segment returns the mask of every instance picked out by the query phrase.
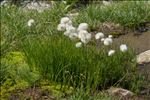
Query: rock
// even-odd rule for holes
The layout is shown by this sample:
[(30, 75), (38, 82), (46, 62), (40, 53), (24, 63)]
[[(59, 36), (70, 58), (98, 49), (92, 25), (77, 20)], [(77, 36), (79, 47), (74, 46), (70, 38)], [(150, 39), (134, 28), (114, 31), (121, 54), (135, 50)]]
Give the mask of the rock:
[(109, 95), (120, 97), (120, 100), (130, 100), (134, 98), (134, 93), (128, 90), (120, 88), (116, 88), (112, 87), (111, 88), (107, 90)]
[(100, 25), (102, 26), (100, 26), (98, 31), (100, 31), (107, 34), (111, 34), (115, 35), (124, 34), (124, 30), (123, 27), (119, 24), (114, 23), (110, 22), (105, 22)]
[(150, 63), (150, 50), (146, 50), (148, 51), (143, 52), (138, 55), (137, 56), (137, 63), (139, 64)]

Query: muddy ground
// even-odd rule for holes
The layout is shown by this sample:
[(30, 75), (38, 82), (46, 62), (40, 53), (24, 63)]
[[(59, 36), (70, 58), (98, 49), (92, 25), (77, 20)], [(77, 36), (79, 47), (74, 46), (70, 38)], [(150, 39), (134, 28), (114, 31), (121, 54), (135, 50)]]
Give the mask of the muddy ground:
[[(124, 43), (128, 45), (130, 47), (134, 49), (136, 54), (138, 54), (145, 51), (150, 49), (150, 31), (146, 32), (141, 33), (141, 35), (138, 35), (134, 33), (129, 33), (125, 35), (122, 35), (117, 38), (114, 39), (114, 43), (118, 45), (119, 46), (120, 44), (124, 44)], [(138, 66), (139, 72), (144, 74), (147, 73), (149, 82), (150, 80), (150, 62), (149, 64), (139, 65)]]

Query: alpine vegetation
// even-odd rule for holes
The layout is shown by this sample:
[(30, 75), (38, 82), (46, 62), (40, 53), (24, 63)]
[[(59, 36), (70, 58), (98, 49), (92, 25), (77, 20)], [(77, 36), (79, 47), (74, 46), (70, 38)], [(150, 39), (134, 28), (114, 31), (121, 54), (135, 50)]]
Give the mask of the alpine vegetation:
[(115, 52), (115, 50), (111, 50), (108, 52), (108, 56), (112, 56)]
[(79, 31), (84, 30), (88, 30), (88, 24), (86, 23), (83, 23), (79, 24), (79, 25), (77, 29)]
[(122, 44), (120, 45), (120, 49), (122, 52), (126, 52), (128, 49), (128, 48), (126, 44)]
[(72, 24), (72, 22), (70, 18), (68, 17), (63, 17), (62, 19), (61, 17), (60, 24), (58, 24), (57, 29), (59, 31), (65, 31), (64, 34), (66, 36), (67, 36), (72, 40), (74, 40), (79, 39), (82, 43), (86, 44), (90, 41), (92, 36), (88, 31), (88, 24), (87, 23), (83, 23), (79, 24), (78, 28), (74, 27)]
[(111, 45), (113, 41), (111, 37), (106, 37), (108, 38), (105, 38), (103, 42), (105, 46)]
[(30, 19), (27, 24), (30, 28), (35, 22), (34, 19)]
[[(78, 48), (82, 47), (82, 43), (86, 45), (87, 44), (92, 40), (92, 35), (89, 31), (88, 33), (89, 25), (86, 23), (80, 23), (77, 28), (73, 26), (72, 20), (68, 17), (65, 17), (61, 18), (60, 22), (57, 27), (57, 30), (60, 31), (64, 31), (64, 35), (68, 37), (72, 40), (78, 41), (78, 43), (75, 44), (76, 48)], [(101, 32), (97, 32), (95, 35), (95, 40), (97, 40), (101, 39), (101, 43), (102, 41), (104, 46), (108, 46), (112, 45), (113, 41), (113, 35), (111, 35), (105, 36), (105, 34)], [(127, 46), (124, 44), (123, 43), (120, 47), (120, 50), (123, 52), (127, 51)], [(108, 52), (108, 56), (110, 56), (114, 54), (115, 52), (115, 50), (111, 50)], [(77, 40), (81, 40), (79, 41)]]
[(98, 32), (95, 36), (95, 38), (96, 40), (104, 38), (104, 34), (102, 32)]
[(78, 42), (77, 44), (76, 42), (76, 48), (80, 48), (82, 46), (82, 42)]
[[(112, 5), (104, 6), (95, 6), (95, 4), (85, 6), (83, 6), (83, 10), (71, 4), (67, 5), (70, 0), (66, 0), (67, 4), (54, 1), (53, 2), (50, 8), (40, 13), (35, 10), (27, 10), (14, 5), (2, 6), (1, 7), (2, 10), (1, 15), (1, 31), (2, 35), (1, 44), (2, 51), (1, 56), (1, 63), (2, 67), (0, 73), (2, 73), (2, 77), (0, 79), (0, 84), (2, 88), (1, 95), (9, 96), (9, 98), (2, 98), (2, 100), (14, 98), (23, 99), (31, 99), (35, 100), (37, 99), (41, 100), (45, 97), (49, 99), (53, 98), (53, 94), (57, 95), (60, 91), (62, 99), (75, 100), (89, 100), (87, 99), (96, 100), (103, 100), (95, 97), (100, 90), (101, 93), (112, 86), (117, 87), (128, 89), (134, 92), (140, 87), (141, 83), (137, 77), (136, 66), (136, 57), (133, 50), (126, 44), (114, 44), (118, 42), (113, 32), (108, 33), (103, 30), (99, 29), (104, 22), (110, 22), (108, 21), (116, 22), (124, 26), (129, 26), (132, 24), (131, 26), (135, 26), (144, 19), (146, 15), (149, 10), (144, 8), (147, 6), (139, 7), (135, 5), (142, 5), (139, 3), (133, 4), (125, 3), (125, 6), (122, 1), (122, 3), (113, 3)], [(68, 98), (68, 96), (73, 94), (74, 97), (75, 95), (75, 99)], [(77, 90), (81, 91), (74, 95), (74, 94)], [(147, 14), (146, 20), (149, 18)], [(140, 11), (146, 13), (139, 13)], [(136, 10), (135, 8), (141, 8)], [(135, 13), (138, 16), (134, 16)], [(29, 92), (27, 96), (26, 95), (27, 92)], [(131, 7), (133, 9), (128, 9)]]

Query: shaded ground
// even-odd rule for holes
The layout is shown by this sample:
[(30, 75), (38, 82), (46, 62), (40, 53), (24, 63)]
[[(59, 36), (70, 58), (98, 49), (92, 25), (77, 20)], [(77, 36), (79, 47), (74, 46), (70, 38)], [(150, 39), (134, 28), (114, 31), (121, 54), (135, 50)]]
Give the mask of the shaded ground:
[[(119, 37), (114, 39), (114, 43), (118, 45), (125, 43), (126, 44), (131, 47), (135, 50), (136, 54), (138, 54), (145, 51), (150, 49), (150, 31), (146, 32), (141, 34), (143, 35), (136, 35), (133, 33), (129, 33), (125, 35), (119, 36)], [(149, 64), (141, 65), (139, 65), (139, 72), (141, 73), (145, 73), (143, 74), (147, 73), (148, 75), (148, 79), (150, 82), (150, 62)]]
[(115, 44), (121, 45), (119, 44), (125, 43), (129, 46), (133, 48), (135, 50), (136, 54), (138, 54), (147, 50), (150, 49), (150, 31), (146, 32), (145, 32), (140, 35), (136, 35), (133, 33), (129, 33), (125, 35), (122, 35), (117, 38), (114, 39)]

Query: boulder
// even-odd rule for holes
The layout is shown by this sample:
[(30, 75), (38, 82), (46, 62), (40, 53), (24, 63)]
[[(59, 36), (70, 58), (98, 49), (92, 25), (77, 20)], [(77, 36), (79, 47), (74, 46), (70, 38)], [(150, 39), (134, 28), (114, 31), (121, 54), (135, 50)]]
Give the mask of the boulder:
[(111, 88), (107, 90), (108, 94), (112, 96), (116, 96), (120, 98), (120, 100), (132, 100), (134, 97), (134, 93), (128, 90), (122, 88), (118, 88), (112, 87)]
[(139, 64), (150, 63), (150, 50), (146, 50), (148, 51), (143, 52), (138, 55), (137, 56), (137, 63)]

